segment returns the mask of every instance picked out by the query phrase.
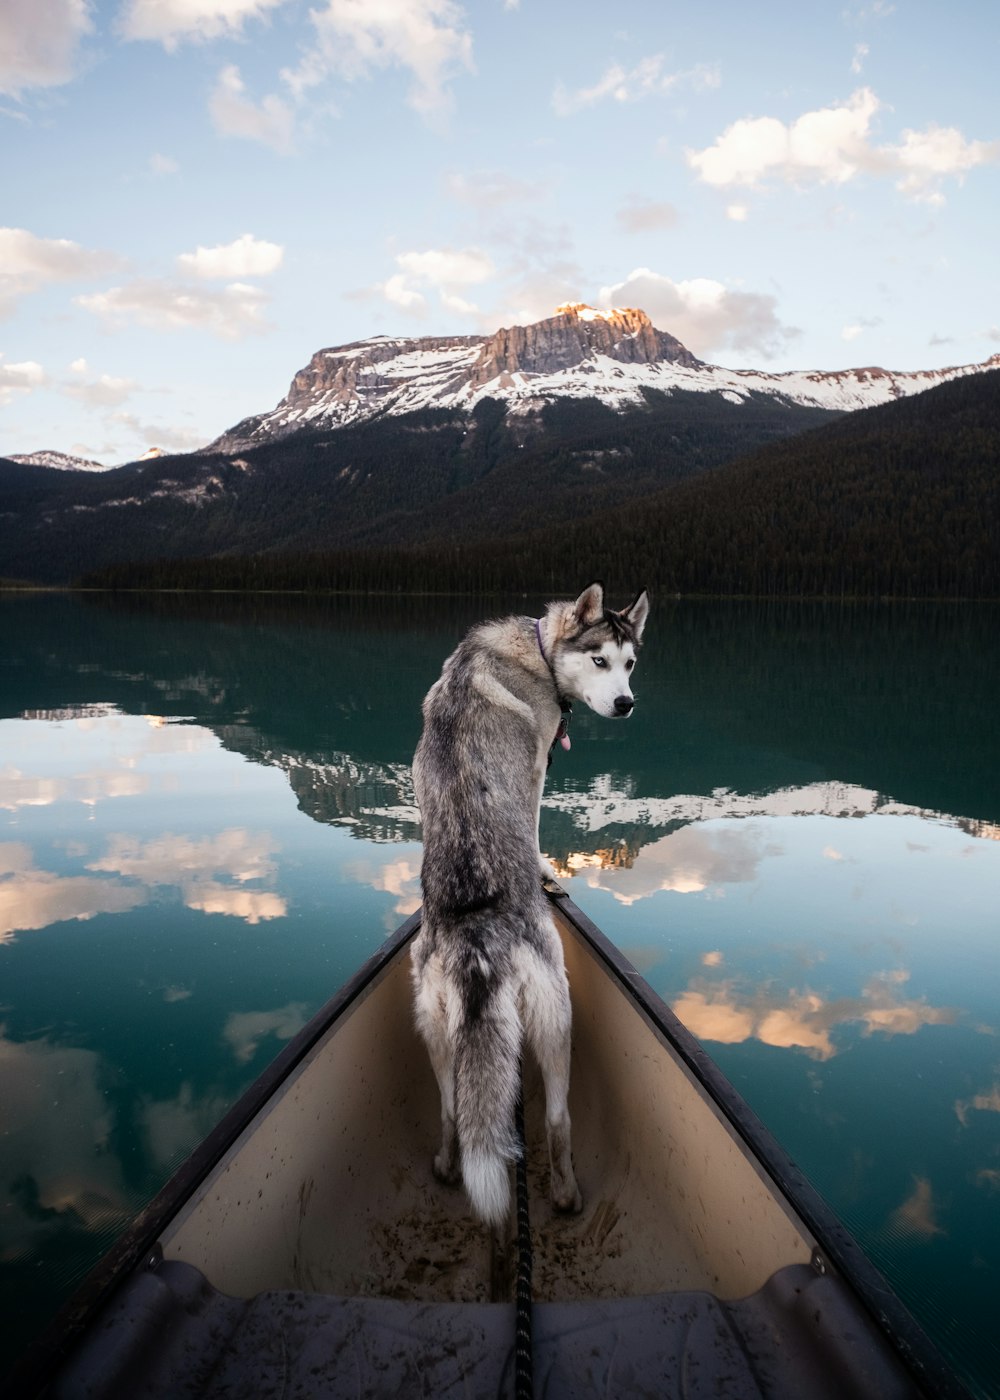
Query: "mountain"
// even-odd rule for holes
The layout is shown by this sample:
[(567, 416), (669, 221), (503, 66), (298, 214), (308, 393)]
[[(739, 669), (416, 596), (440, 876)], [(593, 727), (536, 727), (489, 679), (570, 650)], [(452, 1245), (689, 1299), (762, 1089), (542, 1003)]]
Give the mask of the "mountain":
[(504, 402), (487, 396), (472, 407), (383, 415), (329, 428), (303, 428), (246, 448), (157, 457), (100, 473), (59, 472), (0, 460), (0, 576), (58, 583), (122, 561), (408, 544), (441, 538), (442, 533), (483, 540), (532, 528), (540, 518), (567, 521), (658, 489), (668, 482), (725, 462), (755, 446), (805, 430), (832, 415), (757, 393), (736, 402), (718, 395), (646, 389), (641, 404), (614, 409), (595, 398), (553, 398), (529, 418), (508, 413)]
[(635, 501), (869, 404), (914, 402), (945, 381), (971, 383), (983, 378), (990, 364), (897, 375), (879, 370), (786, 374), (726, 370), (703, 363), (638, 309), (601, 313), (577, 303), (534, 325), (504, 329), (492, 336), (405, 340), (380, 337), (316, 354), (275, 410), (242, 422), (198, 453), (150, 453), (127, 466), (99, 471), (65, 470), (0, 459), (0, 576), (55, 583), (123, 563), (173, 559), (428, 547), (491, 549), (497, 540), (530, 533), (541, 521), (559, 522), (561, 539), (573, 521)]
[(775, 373), (727, 369), (701, 362), (674, 337), (654, 327), (646, 313), (633, 307), (602, 312), (575, 302), (559, 308), (555, 316), (531, 325), (505, 328), (488, 337), (401, 338), (382, 336), (318, 351), (294, 377), (287, 395), (272, 411), (247, 418), (212, 443), (211, 450), (236, 451), (306, 429), (334, 428), (384, 415), (400, 415), (431, 408), (470, 411), (485, 398), (502, 402), (510, 416), (530, 419), (555, 399), (595, 400), (615, 410), (642, 405), (649, 391), (705, 393), (739, 403), (761, 394), (785, 403), (842, 412), (871, 406), (921, 392), (948, 380), (1000, 366), (1000, 354), (985, 363), (932, 371), (894, 372), (879, 368)]
[(783, 440), (585, 518), (548, 523), (542, 528), (473, 539), (445, 518), (438, 536), (413, 545), (211, 560), (110, 572), (101, 581), (124, 586), (378, 590), (393, 593), (432, 591), (571, 591), (587, 578), (602, 577), (622, 592), (645, 584), (663, 594), (847, 597), (1000, 598), (1000, 370), (951, 382)]
[(67, 471), (102, 472), (108, 469), (101, 463), (52, 450), (41, 450), (28, 454), (16, 454), (6, 459), (23, 465), (44, 467)]

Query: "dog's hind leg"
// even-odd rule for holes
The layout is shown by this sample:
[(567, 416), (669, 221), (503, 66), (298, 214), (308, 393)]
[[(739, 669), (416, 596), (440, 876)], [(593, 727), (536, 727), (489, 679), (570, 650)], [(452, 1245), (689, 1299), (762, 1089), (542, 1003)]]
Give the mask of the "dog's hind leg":
[(550, 1197), (557, 1211), (576, 1212), (582, 1208), (582, 1199), (573, 1170), (571, 1150), (571, 1128), (568, 1104), (571, 1046), (571, 1004), (560, 943), (554, 926), (550, 926), (554, 946), (550, 945), (555, 962), (532, 955), (537, 964), (522, 987), (526, 1035), (538, 1063), (544, 1082), (546, 1127), (550, 1165)]
[(415, 985), (415, 1020), (419, 1031), (426, 1044), (440, 1093), (442, 1134), (441, 1148), (433, 1160), (434, 1174), (442, 1181), (453, 1185), (461, 1179), (455, 1111), (455, 1068), (454, 1041), (449, 1031), (446, 994), (440, 973), (430, 961)]
[(441, 1098), (442, 1141), (440, 1150), (433, 1159), (434, 1174), (445, 1183), (454, 1184), (460, 1180), (460, 1173), (455, 1113), (455, 1091), (454, 1058), (452, 1048), (442, 1036), (427, 1044), (438, 1084)]

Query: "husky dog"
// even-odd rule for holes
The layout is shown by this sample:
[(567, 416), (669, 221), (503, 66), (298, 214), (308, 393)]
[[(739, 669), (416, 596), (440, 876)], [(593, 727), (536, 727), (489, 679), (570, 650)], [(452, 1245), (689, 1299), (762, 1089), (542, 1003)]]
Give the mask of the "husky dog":
[(450, 1183), (462, 1177), (476, 1215), (499, 1230), (509, 1214), (509, 1164), (521, 1151), (513, 1127), (522, 1037), (528, 1040), (544, 1080), (552, 1201), (560, 1211), (580, 1210), (582, 1202), (572, 1167), (568, 1106), (571, 1010), (562, 949), (541, 881), (553, 873), (539, 853), (538, 822), (544, 776), (557, 738), (567, 749), (566, 714), (577, 699), (604, 717), (627, 717), (635, 705), (629, 682), (649, 608), (645, 590), (621, 613), (605, 609), (602, 586), (595, 582), (573, 603), (551, 602), (541, 620), (516, 616), (475, 626), (447, 661), (423, 703), (424, 726), (412, 769), (423, 826), (423, 924), (411, 951), (416, 1024), (428, 1047), (441, 1095), (442, 1145), (434, 1160), (435, 1175)]

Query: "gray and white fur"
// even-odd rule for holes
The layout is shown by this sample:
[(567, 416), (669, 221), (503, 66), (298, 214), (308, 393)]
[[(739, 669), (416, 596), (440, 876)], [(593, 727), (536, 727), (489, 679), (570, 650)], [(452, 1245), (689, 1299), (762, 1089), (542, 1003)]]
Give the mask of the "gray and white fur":
[(541, 882), (553, 872), (539, 854), (538, 825), (543, 782), (566, 702), (582, 701), (603, 717), (626, 717), (634, 704), (629, 679), (649, 610), (645, 591), (620, 613), (605, 608), (602, 585), (594, 583), (574, 602), (551, 602), (542, 618), (511, 617), (474, 626), (450, 657), (423, 704), (424, 726), (412, 769), (423, 825), (423, 923), (411, 951), (416, 1023), (428, 1049), (441, 1094), (442, 1143), (433, 1165), (438, 1178), (452, 1183), (462, 1178), (476, 1215), (500, 1230), (509, 1216), (509, 1164), (521, 1151), (513, 1128), (522, 1040), (527, 1039), (544, 1080), (552, 1201), (558, 1210), (580, 1210), (581, 1198), (572, 1167), (568, 1105), (571, 1011), (562, 947)]

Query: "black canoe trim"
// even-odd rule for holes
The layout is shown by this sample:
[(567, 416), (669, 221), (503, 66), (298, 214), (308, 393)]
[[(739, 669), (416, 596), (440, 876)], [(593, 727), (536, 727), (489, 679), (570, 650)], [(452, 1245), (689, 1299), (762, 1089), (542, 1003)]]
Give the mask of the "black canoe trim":
[(840, 1276), (852, 1289), (865, 1310), (926, 1395), (944, 1400), (971, 1400), (970, 1394), (957, 1378), (954, 1371), (861, 1247), (696, 1039), (623, 954), (554, 882), (547, 891), (554, 905), (606, 967), (653, 1028), (667, 1041), (709, 1096), (816, 1240), (822, 1260), (816, 1263)]
[(217, 1124), (113, 1245), (14, 1368), (5, 1395), (12, 1397), (39, 1395), (61, 1361), (81, 1337), (92, 1315), (144, 1261), (155, 1262), (157, 1238), (285, 1081), (338, 1020), (396, 958), (418, 931), (421, 920), (419, 911), (404, 922), (277, 1055)]

